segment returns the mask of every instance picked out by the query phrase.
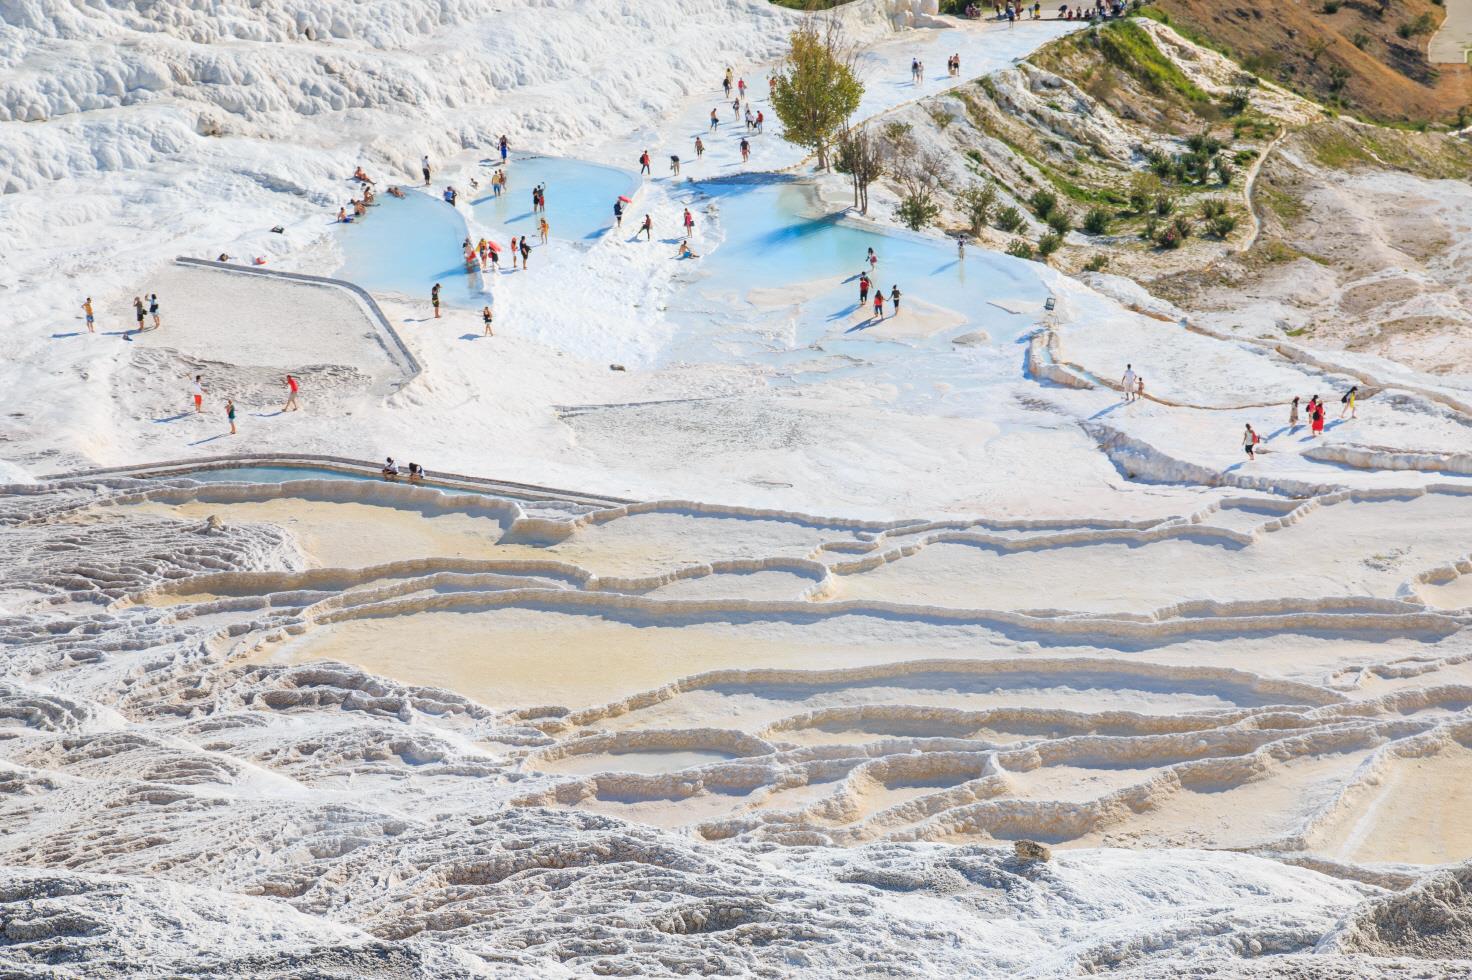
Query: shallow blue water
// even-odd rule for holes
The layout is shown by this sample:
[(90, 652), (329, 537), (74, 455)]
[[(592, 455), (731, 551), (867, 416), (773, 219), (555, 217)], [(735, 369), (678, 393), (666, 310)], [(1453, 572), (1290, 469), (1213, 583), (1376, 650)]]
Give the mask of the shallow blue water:
[(456, 210), (438, 198), (410, 189), (402, 200), (382, 192), (365, 219), (335, 226), (344, 261), (335, 274), (375, 292), (397, 292), (427, 302), (432, 285), (438, 282), (442, 285), (441, 301), (448, 306), (479, 308), (485, 302), (477, 276), (468, 275), (464, 268), (462, 244), (467, 235), (465, 221)]
[[(906, 300), (949, 308), (976, 322), (996, 323), (985, 307), (988, 300), (1003, 299), (1041, 306), (1048, 293), (1035, 264), (973, 247), (962, 262), (952, 241), (889, 232), (842, 219), (839, 213), (814, 218), (812, 191), (802, 182), (773, 176), (753, 181), (709, 181), (685, 185), (698, 222), (711, 220), (704, 209), (715, 206), (724, 241), (690, 264), (693, 289), (728, 296), (757, 288), (772, 288), (841, 276), (843, 283), (809, 301), (815, 315), (801, 325), (798, 343), (809, 343), (841, 321), (863, 331), (857, 305), (857, 276), (866, 266), (866, 248), (873, 247), (880, 258), (873, 281), (887, 293), (897, 283)], [(486, 301), (478, 277), (464, 273), (461, 245), (468, 233), (460, 214), (433, 196), (415, 191), (401, 201), (385, 195), (363, 223), (337, 227), (346, 260), (337, 274), (370, 289), (427, 298), (431, 284), (440, 281), (446, 306), (477, 308)], [(507, 169), (511, 184), (502, 197), (480, 196), (472, 203), (477, 222), (489, 227), (504, 247), (511, 233), (535, 234), (536, 215), (531, 211), (530, 192), (539, 183), (547, 184), (547, 214), (554, 239), (593, 240), (606, 233), (612, 222), (612, 202), (637, 186), (635, 176), (614, 168), (564, 158), (532, 157), (514, 160)], [(1015, 329), (1031, 328), (1033, 318), (1015, 317)], [(679, 242), (678, 228), (670, 228), (665, 243)]]
[[(177, 475), (202, 483), (278, 483), (298, 480), (317, 479), (328, 479), (377, 482), (382, 478), (372, 475), (343, 471), (322, 467), (261, 466), (257, 467), (235, 467), (192, 471)], [(488, 492), (436, 484), (432, 479), (418, 484), (449, 493), (477, 493)], [(400, 479), (407, 484), (407, 476)]]
[[(1037, 265), (972, 246), (961, 261), (954, 242), (890, 233), (841, 220), (840, 214), (809, 218), (811, 199), (805, 185), (797, 183), (711, 182), (698, 186), (718, 207), (726, 241), (705, 260), (702, 281), (722, 290), (742, 292), (751, 288), (785, 286), (842, 275), (845, 284), (815, 299), (815, 308), (835, 317), (851, 314), (858, 301), (857, 275), (867, 269), (866, 250), (872, 247), (880, 259), (871, 279), (886, 292), (898, 284), (904, 301), (920, 301), (952, 309), (974, 320), (985, 302), (1002, 298), (1036, 303), (1040, 310), (1049, 289), (1038, 279)], [(1019, 318), (1018, 328), (1031, 328), (1031, 318)]]
[[(504, 231), (506, 236), (526, 234), (537, 236), (537, 216), (532, 211), (531, 192), (539, 184), (546, 184), (546, 215), (553, 239), (572, 240), (594, 240), (606, 233), (612, 222), (612, 205), (619, 195), (631, 196), (638, 183), (637, 177), (625, 171), (576, 160), (552, 157), (513, 158), (507, 167), (508, 189), (499, 198), (479, 191), (472, 204), (476, 219), (499, 234)], [(482, 177), (481, 191), (488, 187), (489, 175)], [(503, 237), (499, 244), (507, 244)]]

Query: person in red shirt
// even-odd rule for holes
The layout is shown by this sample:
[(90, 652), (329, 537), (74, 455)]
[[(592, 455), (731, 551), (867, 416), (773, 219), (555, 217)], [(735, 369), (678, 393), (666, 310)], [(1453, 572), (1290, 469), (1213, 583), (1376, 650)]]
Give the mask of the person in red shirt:
[(283, 407), (282, 412), (290, 411), (299, 409), (297, 398), (299, 387), (297, 379), (288, 373), (286, 380), (289, 392), (287, 401)]
[(650, 157), (648, 151), (646, 150), (640, 154), (639, 160), (641, 167), (640, 174), (650, 174)]
[(873, 301), (874, 317), (878, 319), (883, 319), (884, 315), (884, 304), (885, 296), (881, 288), (875, 291)]

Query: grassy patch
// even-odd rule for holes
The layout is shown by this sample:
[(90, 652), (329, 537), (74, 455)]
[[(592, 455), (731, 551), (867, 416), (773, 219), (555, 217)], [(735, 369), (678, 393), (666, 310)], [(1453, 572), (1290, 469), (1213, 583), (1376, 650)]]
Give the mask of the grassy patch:
[(1202, 107), (1211, 106), (1213, 101), (1209, 95), (1197, 86), (1168, 58), (1159, 49), (1145, 30), (1131, 20), (1127, 19), (1109, 23), (1092, 34), (1106, 60), (1141, 83), (1146, 89), (1159, 96), (1176, 96), (1193, 106)]
[(1301, 201), (1281, 189), (1259, 182), (1255, 190), (1255, 196), (1286, 224), (1290, 224), (1302, 217), (1307, 211), (1306, 205)]

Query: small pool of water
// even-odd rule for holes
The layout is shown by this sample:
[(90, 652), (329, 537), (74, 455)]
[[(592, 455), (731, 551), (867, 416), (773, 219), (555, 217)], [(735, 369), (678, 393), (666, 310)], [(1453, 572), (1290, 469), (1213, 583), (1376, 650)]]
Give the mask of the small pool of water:
[(401, 200), (382, 192), (365, 218), (334, 226), (344, 263), (332, 274), (376, 292), (399, 293), (427, 303), (432, 285), (440, 282), (442, 303), (448, 306), (478, 309), (486, 300), (478, 276), (465, 273), (462, 244), (467, 235), (466, 221), (458, 211), (441, 200), (419, 191), (409, 189)]
[(566, 158), (537, 156), (512, 159), (506, 169), (509, 187), (499, 198), (487, 192), (491, 174), (500, 164), (488, 162), (482, 165), (481, 186), (472, 202), (475, 219), (489, 228), (503, 247), (511, 235), (537, 235), (537, 215), (532, 212), (531, 193), (538, 184), (545, 184), (546, 215), (553, 240), (595, 240), (607, 232), (613, 221), (612, 206), (620, 195), (632, 196), (639, 183), (636, 175), (615, 168)]
[[(169, 474), (167, 478), (181, 477), (203, 483), (278, 483), (303, 480), (324, 479), (381, 482), (380, 476), (342, 471), (322, 467), (261, 466), (257, 467), (234, 467), (193, 471)], [(452, 487), (429, 480), (417, 485), (439, 490), (448, 493), (479, 493), (496, 496), (489, 491)], [(407, 484), (407, 478), (402, 476), (400, 482)]]
[[(953, 242), (894, 233), (843, 220), (840, 213), (815, 216), (816, 200), (806, 183), (778, 182), (709, 182), (698, 185), (707, 205), (717, 207), (725, 241), (706, 258), (694, 288), (726, 294), (838, 279), (842, 282), (808, 300), (832, 316), (851, 310), (858, 300), (857, 277), (867, 269), (866, 250), (873, 247), (879, 260), (871, 278), (886, 293), (897, 284), (905, 300), (948, 308), (974, 321), (983, 303), (1000, 300), (1041, 308), (1048, 294), (1037, 265), (972, 246), (962, 261)], [(1019, 333), (1035, 326), (1034, 317), (1014, 317)], [(819, 334), (828, 328), (820, 319), (812, 328)]]
[(636, 750), (623, 752), (595, 753), (570, 756), (536, 765), (540, 771), (580, 775), (616, 772), (627, 772), (645, 774), (657, 774), (673, 772), (717, 762), (728, 761), (734, 757), (724, 752), (705, 750)]

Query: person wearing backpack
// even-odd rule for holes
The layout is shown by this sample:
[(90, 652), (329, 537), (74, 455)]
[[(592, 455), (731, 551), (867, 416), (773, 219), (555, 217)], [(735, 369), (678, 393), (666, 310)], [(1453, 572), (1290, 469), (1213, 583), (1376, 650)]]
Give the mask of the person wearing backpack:
[(1255, 459), (1255, 451), (1256, 445), (1260, 442), (1260, 438), (1250, 424), (1246, 424), (1243, 436), (1243, 447), (1246, 455), (1249, 460)]
[(1358, 388), (1355, 384), (1345, 393), (1341, 400), (1343, 406), (1340, 418), (1343, 419), (1347, 416), (1351, 418), (1356, 418), (1356, 412), (1355, 405)]

